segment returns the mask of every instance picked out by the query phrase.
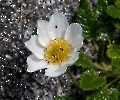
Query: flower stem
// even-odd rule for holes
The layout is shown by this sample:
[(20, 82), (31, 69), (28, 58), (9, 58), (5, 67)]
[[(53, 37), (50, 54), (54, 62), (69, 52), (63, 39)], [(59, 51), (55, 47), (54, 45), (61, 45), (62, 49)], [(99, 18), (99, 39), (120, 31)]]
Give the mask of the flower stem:
[(103, 68), (101, 67), (102, 66), (96, 63), (93, 63), (95, 67), (95, 68), (103, 70)]
[(67, 73), (71, 79), (74, 85), (78, 88), (79, 88), (78, 82), (76, 80), (73, 76), (70, 70), (70, 68), (68, 68), (67, 71)]
[(92, 41), (93, 44), (96, 50), (97, 52), (99, 48), (96, 42), (94, 41)]
[(109, 37), (107, 37), (108, 39), (109, 46), (111, 43), (111, 41)]
[(105, 74), (106, 77), (111, 77), (120, 75), (120, 72), (118, 71), (114, 71), (112, 72), (106, 72), (106, 76)]
[(116, 78), (105, 86), (104, 89), (108, 88), (108, 87), (114, 83), (116, 81), (120, 79), (120, 76)]
[(72, 71), (71, 73), (70, 68), (68, 68), (67, 71), (67, 73), (71, 79), (73, 83), (80, 91), (83, 95), (84, 99), (86, 99), (86, 96), (83, 90), (80, 88), (78, 83), (72, 74)]

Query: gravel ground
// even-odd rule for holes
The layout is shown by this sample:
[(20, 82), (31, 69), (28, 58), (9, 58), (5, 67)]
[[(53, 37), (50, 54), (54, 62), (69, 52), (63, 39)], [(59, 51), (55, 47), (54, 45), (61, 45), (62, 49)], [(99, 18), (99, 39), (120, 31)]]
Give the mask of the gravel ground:
[[(0, 0), (0, 45), (1, 43), (0, 50), (0, 100), (53, 100), (54, 97), (59, 96), (71, 96), (76, 98), (76, 100), (80, 98), (76, 95), (80, 94), (74, 86), (71, 81), (67, 75), (68, 74), (64, 74), (59, 77), (55, 78), (51, 78), (44, 76), (44, 70), (37, 71), (33, 73), (29, 73), (25, 70), (27, 69), (26, 58), (32, 53), (24, 47), (24, 42), (28, 40), (29, 39), (31, 35), (36, 34), (36, 23), (38, 19), (49, 20), (50, 17), (53, 12), (58, 11), (64, 14), (67, 18), (69, 23), (75, 22), (74, 21), (74, 15), (76, 10), (79, 5), (79, 0)], [(81, 50), (81, 51), (86, 53), (91, 57), (95, 59), (96, 55), (94, 55), (94, 49), (92, 45), (90, 44), (85, 44), (85, 42)], [(74, 74), (77, 79), (80, 75), (80, 71), (76, 69), (72, 71)], [(91, 0), (92, 5), (94, 1)]]

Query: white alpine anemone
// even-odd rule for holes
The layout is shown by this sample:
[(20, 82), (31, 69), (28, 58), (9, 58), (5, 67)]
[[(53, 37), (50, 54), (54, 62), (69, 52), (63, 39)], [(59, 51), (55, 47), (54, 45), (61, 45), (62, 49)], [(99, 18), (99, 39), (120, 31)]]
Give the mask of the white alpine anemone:
[(50, 77), (56, 77), (66, 72), (67, 66), (70, 66), (74, 64), (78, 58), (79, 53), (78, 52), (80, 49), (83, 43), (82, 29), (81, 28), (78, 24), (74, 23), (69, 25), (67, 21), (67, 20), (63, 14), (56, 12), (55, 12), (50, 19), (49, 22), (42, 20), (38, 20), (37, 25), (37, 35), (32, 35), (30, 39), (26, 42), (25, 43), (26, 47), (34, 54), (31, 54), (27, 59), (28, 68), (28, 72), (33, 72), (42, 69), (46, 68), (45, 72), (45, 76), (46, 75)]

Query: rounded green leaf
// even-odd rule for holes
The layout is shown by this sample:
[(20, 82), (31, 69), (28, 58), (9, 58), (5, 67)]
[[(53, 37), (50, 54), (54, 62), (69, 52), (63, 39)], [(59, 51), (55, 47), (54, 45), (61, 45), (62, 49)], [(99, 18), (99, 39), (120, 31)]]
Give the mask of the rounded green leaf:
[(115, 23), (115, 27), (120, 30), (120, 23)]
[(80, 87), (84, 90), (93, 90), (98, 89), (98, 88), (103, 86), (106, 82), (106, 78), (104, 77), (100, 77), (98, 76), (98, 72), (94, 70), (88, 70), (81, 75), (81, 80), (79, 81)]
[(116, 59), (112, 59), (111, 64), (113, 69), (117, 69), (120, 70), (120, 58), (114, 58)]
[(120, 10), (120, 0), (115, 0), (115, 4)]
[(113, 59), (116, 58), (120, 58), (120, 45), (112, 44), (108, 46), (108, 49), (106, 53), (108, 57)]
[(77, 66), (82, 66), (84, 68), (92, 68), (93, 66), (92, 60), (88, 57), (90, 56), (85, 55), (87, 54), (81, 53), (80, 52), (79, 57), (75, 64)]
[(107, 11), (106, 11), (108, 15), (109, 15), (114, 18), (120, 18), (120, 9), (119, 9), (113, 5), (111, 5), (107, 7)]
[(107, 89), (99, 90), (94, 93), (86, 98), (88, 99), (86, 100), (120, 100), (118, 99), (120, 95), (120, 94), (117, 89), (110, 88), (112, 89)]

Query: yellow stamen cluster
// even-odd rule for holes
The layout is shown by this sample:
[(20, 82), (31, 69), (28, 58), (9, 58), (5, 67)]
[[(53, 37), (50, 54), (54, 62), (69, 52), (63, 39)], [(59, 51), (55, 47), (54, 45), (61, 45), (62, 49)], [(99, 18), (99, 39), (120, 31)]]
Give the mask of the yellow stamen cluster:
[(44, 51), (44, 57), (49, 64), (61, 64), (65, 62), (68, 58), (69, 54), (70, 54), (71, 46), (68, 42), (67, 44), (67, 41), (62, 38), (56, 38), (56, 39), (49, 41), (51, 42), (47, 45), (45, 50)]

